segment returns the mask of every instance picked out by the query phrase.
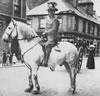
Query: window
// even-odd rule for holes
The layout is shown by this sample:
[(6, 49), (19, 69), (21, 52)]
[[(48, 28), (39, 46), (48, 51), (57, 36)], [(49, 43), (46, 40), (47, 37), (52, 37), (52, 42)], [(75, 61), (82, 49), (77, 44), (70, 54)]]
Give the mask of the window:
[(59, 29), (63, 28), (62, 27), (62, 17), (60, 16), (58, 16), (58, 19), (60, 24), (59, 25)]
[(31, 25), (31, 19), (27, 19), (27, 23), (31, 28), (32, 23)]
[(91, 2), (91, 0), (78, 0), (78, 4), (79, 3)]
[(75, 17), (75, 31), (78, 31), (78, 24), (79, 22), (78, 17)]
[(3, 28), (3, 20), (0, 19), (0, 30), (4, 29)]
[(21, 0), (14, 0), (14, 16), (20, 17), (21, 15)]
[(44, 29), (46, 26), (46, 19), (45, 18), (41, 18), (40, 21), (40, 29)]
[(91, 35), (94, 35), (95, 28), (95, 24), (93, 22), (92, 26)]
[(68, 29), (72, 29), (73, 21), (73, 16), (71, 15), (67, 15), (67, 27)]
[(97, 29), (97, 36), (100, 36), (100, 26), (98, 26)]
[(90, 36), (90, 29), (91, 25), (92, 24), (88, 23), (88, 33)]
[(86, 31), (86, 22), (87, 21), (83, 20), (83, 33), (87, 32)]

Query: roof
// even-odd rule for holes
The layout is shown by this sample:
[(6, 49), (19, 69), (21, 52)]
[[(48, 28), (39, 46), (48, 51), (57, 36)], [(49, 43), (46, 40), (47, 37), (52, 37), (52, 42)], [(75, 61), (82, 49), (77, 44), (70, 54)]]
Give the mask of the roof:
[[(68, 2), (68, 0), (52, 0), (57, 3), (57, 7), (58, 9), (57, 13), (62, 12), (66, 12), (71, 10), (73, 12), (77, 15), (84, 18), (89, 20), (95, 23), (100, 24), (100, 23), (96, 17), (95, 19), (95, 17), (90, 15), (85, 12), (85, 10), (79, 7), (75, 8), (73, 5)], [(47, 7), (47, 2), (46, 2), (42, 4), (41, 5), (34, 8), (27, 13), (27, 16), (40, 15), (44, 15), (48, 14), (47, 10), (46, 10), (48, 6)]]
[[(48, 14), (46, 9), (48, 8), (47, 3), (48, 1), (44, 3), (39, 6), (36, 7), (31, 10), (27, 13), (27, 16), (34, 15), (40, 15), (43, 14), (41, 15)], [(70, 6), (70, 4), (66, 2), (67, 3), (63, 2), (65, 0), (52, 0), (55, 1), (57, 3), (57, 7), (59, 11), (56, 13), (60, 13), (58, 12), (63, 11), (70, 10), (72, 6)], [(66, 1), (67, 1), (68, 0), (66, 0)]]
[(47, 0), (27, 0), (27, 6), (28, 6), (30, 10), (36, 7), (37, 6), (41, 5), (42, 4), (45, 2), (49, 1)]

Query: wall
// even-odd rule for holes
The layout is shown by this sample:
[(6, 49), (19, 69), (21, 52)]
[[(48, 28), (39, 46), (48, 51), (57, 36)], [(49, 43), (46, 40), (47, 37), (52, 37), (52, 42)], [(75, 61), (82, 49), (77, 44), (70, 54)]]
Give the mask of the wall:
[[(2, 37), (2, 36), (4, 32), (4, 31), (8, 25), (11, 19), (11, 17), (17, 18), (17, 20), (27, 21), (26, 20), (26, 0), (21, 0), (22, 2), (22, 8), (21, 6), (22, 10), (21, 8), (22, 12), (22, 16), (20, 17), (13, 16), (13, 0), (0, 0), (0, 38), (3, 38)], [(9, 47), (7, 43), (5, 43), (0, 39), (0, 59), (2, 56), (2, 51), (4, 50), (8, 51)], [(1, 63), (1, 58), (0, 61)]]
[[(3, 34), (3, 33), (7, 26), (9, 22), (9, 17), (7, 17), (0, 15), (0, 37), (1, 39)], [(6, 51), (10, 48), (8, 48), (8, 43), (5, 43), (0, 39), (0, 63), (2, 60), (1, 61), (2, 57), (3, 50), (7, 50)]]
[(21, 11), (22, 9), (22, 15), (21, 13), (22, 16), (20, 17), (26, 19), (26, 0), (22, 0), (22, 5), (21, 9), (22, 7)]
[(39, 29), (39, 17), (38, 16), (34, 17), (36, 16), (32, 17), (32, 22), (31, 20), (32, 23), (32, 27), (31, 25), (32, 29), (33, 29), (37, 32)]
[(12, 9), (13, 11), (13, 0), (0, 0), (0, 13), (3, 13), (8, 15), (12, 15), (13, 13)]

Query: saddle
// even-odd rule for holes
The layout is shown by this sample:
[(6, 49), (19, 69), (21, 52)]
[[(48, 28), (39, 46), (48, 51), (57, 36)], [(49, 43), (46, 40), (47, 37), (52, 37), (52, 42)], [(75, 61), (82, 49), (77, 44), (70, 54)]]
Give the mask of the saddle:
[[(47, 53), (46, 52), (45, 43), (46, 43), (43, 39), (40, 43), (40, 44), (42, 47), (43, 52), (44, 54), (44, 58), (40, 64), (40, 66), (43, 66), (42, 64), (46, 65), (44, 63), (42, 62), (46, 59), (47, 61), (47, 58), (49, 59), (49, 57), (47, 57), (45, 57)], [(61, 50), (59, 46), (59, 43), (58, 43), (56, 44), (55, 44), (53, 48), (52, 47), (51, 51), (52, 49), (58, 52), (61, 52)], [(48, 66), (45, 66), (45, 68), (46, 67)], [(50, 51), (50, 53), (51, 53), (51, 52)], [(49, 53), (49, 55), (50, 55), (50, 54)], [(47, 54), (47, 56), (48, 56), (48, 55)]]
[[(61, 52), (61, 50), (59, 46), (59, 43), (56, 44), (58, 45), (55, 45), (52, 49), (54, 48), (55, 51), (60, 52)], [(44, 53), (45, 51), (45, 45), (46, 44), (42, 43), (41, 44), (43, 51)]]
[[(53, 49), (57, 52), (61, 52), (61, 50), (59, 46), (59, 43), (56, 44), (58, 45), (56, 45), (51, 49), (55, 48)], [(44, 55), (45, 53), (45, 44), (43, 43), (41, 43), (42, 48)], [(40, 64), (40, 66), (43, 66), (43, 64), (44, 58)], [(54, 71), (52, 70), (54, 69), (50, 68), (51, 71)], [(45, 65), (45, 67), (46, 67), (46, 66)]]

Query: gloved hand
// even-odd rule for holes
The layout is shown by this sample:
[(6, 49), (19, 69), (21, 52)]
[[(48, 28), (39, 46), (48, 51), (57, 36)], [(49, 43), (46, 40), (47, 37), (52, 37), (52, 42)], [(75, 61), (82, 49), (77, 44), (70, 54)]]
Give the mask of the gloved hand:
[(46, 33), (44, 31), (41, 36), (43, 38), (47, 37), (46, 36)]
[(46, 39), (47, 41), (47, 35), (44, 31), (41, 36), (44, 41)]
[(47, 34), (44, 32), (43, 31), (42, 36), (45, 36)]

